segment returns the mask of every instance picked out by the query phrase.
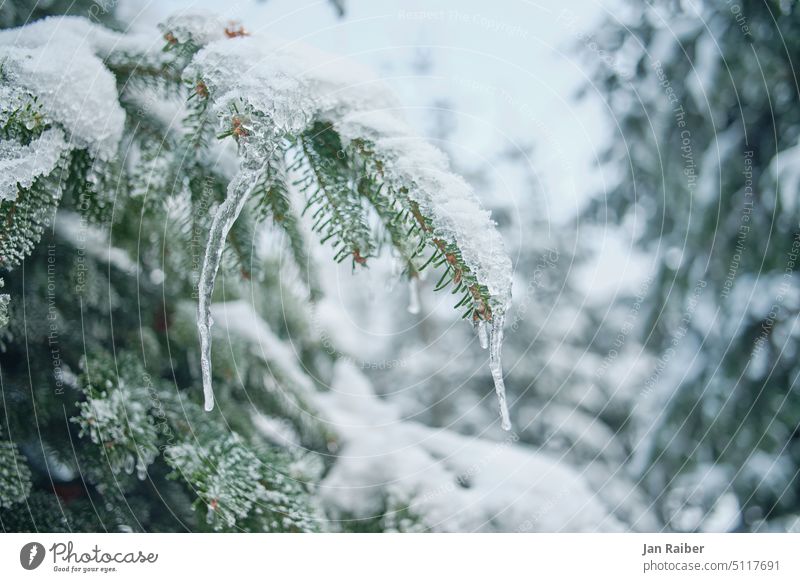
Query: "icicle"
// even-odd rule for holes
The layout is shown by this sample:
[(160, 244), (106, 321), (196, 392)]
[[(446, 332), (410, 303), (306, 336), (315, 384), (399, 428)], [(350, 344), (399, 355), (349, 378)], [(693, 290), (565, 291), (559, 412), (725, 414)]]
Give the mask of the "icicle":
[(495, 314), (492, 321), (490, 344), (490, 368), (494, 382), (501, 415), (501, 425), (504, 430), (511, 430), (511, 425), (510, 418), (506, 400), (506, 395), (501, 360), (501, 354), (503, 339), (504, 315)]
[(409, 302), (407, 310), (410, 314), (418, 314), (420, 311), (420, 304), (418, 283), (418, 279), (415, 275), (409, 278)]
[(481, 319), (476, 324), (476, 329), (481, 349), (487, 349), (489, 344), (488, 333), (487, 325), (485, 321)]
[(391, 274), (386, 279), (384, 286), (385, 291), (388, 293), (392, 292), (402, 278), (405, 266), (405, 262), (401, 258), (399, 254), (394, 247), (392, 247)]
[(211, 314), (211, 301), (215, 280), (228, 234), (247, 201), (254, 187), (257, 183), (266, 166), (255, 169), (242, 169), (228, 186), (226, 198), (219, 207), (213, 219), (198, 285), (198, 329), (201, 346), (201, 368), (206, 412), (213, 410), (214, 402), (211, 374), (211, 328), (213, 321)]

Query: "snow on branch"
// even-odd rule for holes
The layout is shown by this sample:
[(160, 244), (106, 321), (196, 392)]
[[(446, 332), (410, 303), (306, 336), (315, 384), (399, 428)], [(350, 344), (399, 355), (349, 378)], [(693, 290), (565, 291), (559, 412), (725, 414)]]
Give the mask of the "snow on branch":
[[(112, 160), (125, 130), (125, 114), (119, 96), (134, 78), (155, 80), (177, 89), (181, 80), (190, 90), (184, 131), (199, 133), (197, 121), (209, 116), (217, 125), (217, 138), (234, 142), (238, 151), (238, 170), (228, 171), (228, 196), (219, 206), (211, 224), (199, 285), (198, 328), (201, 339), (201, 365), (207, 410), (213, 407), (211, 367), (211, 296), (227, 235), (252, 196), (271, 191), (268, 181), (294, 178), (307, 197), (307, 209), (323, 242), (333, 245), (337, 260), (351, 259), (354, 268), (367, 265), (386, 237), (404, 259), (412, 284), (427, 267), (441, 271), (436, 290), (451, 286), (464, 317), (472, 320), (489, 352), (504, 427), (509, 428), (500, 358), (504, 316), (510, 301), (512, 268), (495, 225), (467, 182), (452, 172), (444, 153), (416, 137), (399, 115), (395, 97), (371, 73), (346, 60), (295, 44), (250, 34), (242, 27), (211, 16), (197, 14), (172, 17), (162, 25), (164, 51), (155, 52), (153, 39), (113, 33), (79, 18), (52, 19), (0, 34), (1, 72), (15, 90), (30, 92), (42, 110), (40, 133), (0, 146), (0, 166), (15, 170), (10, 179), (4, 179), (0, 199), (14, 200), (13, 189), (29, 187), (36, 178), (53, 171), (60, 155), (74, 149), (86, 150), (94, 162)], [(368, 227), (376, 214), (385, 229), (379, 233)], [(186, 149), (179, 153), (200, 156), (202, 148)]]

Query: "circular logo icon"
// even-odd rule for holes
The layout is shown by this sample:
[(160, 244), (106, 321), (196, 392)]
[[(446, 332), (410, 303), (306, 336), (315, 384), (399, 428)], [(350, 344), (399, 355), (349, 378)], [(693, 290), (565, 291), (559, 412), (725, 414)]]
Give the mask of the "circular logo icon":
[(27, 570), (33, 570), (40, 566), (45, 557), (45, 549), (43, 545), (37, 542), (30, 542), (23, 546), (20, 552), (20, 562), (23, 568)]

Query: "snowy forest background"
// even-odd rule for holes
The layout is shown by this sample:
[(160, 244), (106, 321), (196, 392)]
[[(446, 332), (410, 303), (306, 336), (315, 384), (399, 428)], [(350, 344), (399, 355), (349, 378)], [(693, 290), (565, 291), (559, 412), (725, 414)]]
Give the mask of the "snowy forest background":
[[(290, 1), (189, 2), (0, 0), (0, 187), (0, 527), (5, 531), (800, 531), (800, 389), (798, 385), (800, 122), (800, 20), (794, 0), (506, 2)], [(462, 296), (436, 290), (439, 273), (410, 272), (395, 248), (343, 257), (313, 233), (314, 213), (291, 215), (304, 196), (302, 180), (286, 180), (287, 192), (263, 194), (287, 207), (247, 204), (227, 239), (213, 296), (212, 372), (217, 408), (205, 413), (194, 274), (222, 199), (207, 163), (186, 157), (186, 138), (200, 134), (197, 103), (219, 87), (140, 80), (124, 54), (105, 55), (113, 101), (125, 117), (124, 155), (93, 161), (91, 148), (67, 153), (55, 182), (40, 171), (24, 184), (18, 146), (50, 136), (49, 103), (70, 110), (88, 136), (107, 122), (108, 96), (90, 89), (74, 104), (75, 86), (93, 87), (100, 75), (68, 60), (38, 99), (19, 92), (14, 70), (22, 50), (57, 60), (95, 25), (145, 39), (177, 61), (192, 58), (180, 12), (219, 13), (228, 40), (322, 49), (309, 55), (327, 73), (371, 82), (367, 68), (395, 95), (397, 114), (446, 156), (491, 213), (513, 266), (512, 301), (505, 315), (504, 372), (512, 427), (503, 431), (488, 356), (474, 327), (452, 308)], [(210, 143), (246, 137), (251, 128), (235, 125), (224, 135), (203, 134)], [(245, 66), (217, 76), (236, 84), (250, 70)], [(42, 18), (66, 13), (86, 19), (33, 23)], [(325, 168), (326, 143), (310, 142)], [(215, 161), (226, 173), (232, 161), (221, 155)]]

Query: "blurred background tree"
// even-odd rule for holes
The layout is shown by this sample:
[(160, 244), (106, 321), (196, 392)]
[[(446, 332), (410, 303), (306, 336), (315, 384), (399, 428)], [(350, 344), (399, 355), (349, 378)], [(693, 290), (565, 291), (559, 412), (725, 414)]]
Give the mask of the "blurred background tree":
[(635, 336), (656, 360), (640, 390), (627, 428), (631, 475), (640, 479), (665, 525), (676, 530), (780, 530), (797, 527), (800, 508), (800, 388), (798, 384), (798, 316), (800, 305), (797, 271), (800, 228), (798, 221), (798, 138), (800, 134), (797, 65), (800, 54), (800, 23), (795, 2), (747, 0), (730, 2), (628, 2), (593, 35), (604, 59), (587, 52), (595, 84), (585, 92), (601, 91), (613, 115), (604, 164), (619, 171), (617, 184), (592, 200), (584, 215), (603, 224), (622, 224), (631, 245), (656, 261)]

